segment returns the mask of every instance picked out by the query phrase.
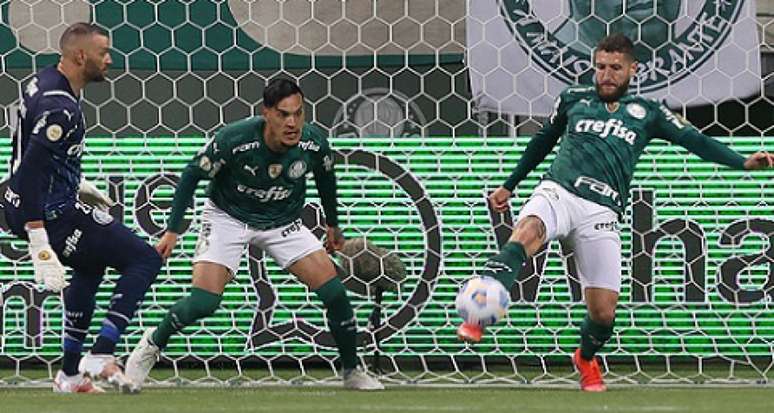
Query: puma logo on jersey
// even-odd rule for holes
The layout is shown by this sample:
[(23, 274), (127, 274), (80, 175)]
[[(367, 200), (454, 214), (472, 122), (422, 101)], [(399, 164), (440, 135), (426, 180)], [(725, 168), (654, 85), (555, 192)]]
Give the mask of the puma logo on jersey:
[(586, 104), (588, 106), (592, 105), (591, 104), (591, 101), (592, 100), (583, 98), (579, 100), (579, 103)]
[(238, 184), (236, 188), (238, 192), (254, 197), (260, 202), (266, 202), (283, 200), (289, 198), (293, 190), (278, 186), (273, 186), (266, 190), (251, 188), (241, 184)]
[(635, 132), (628, 129), (620, 119), (609, 119), (606, 121), (590, 119), (582, 119), (577, 122), (574, 128), (575, 132), (584, 133), (595, 133), (601, 138), (605, 138), (608, 136), (614, 136), (624, 140), (632, 146), (635, 142), (637, 135)]
[(243, 167), (246, 171), (250, 172), (251, 175), (256, 176), (259, 166), (257, 165), (253, 167), (251, 167), (248, 165), (243, 165)]

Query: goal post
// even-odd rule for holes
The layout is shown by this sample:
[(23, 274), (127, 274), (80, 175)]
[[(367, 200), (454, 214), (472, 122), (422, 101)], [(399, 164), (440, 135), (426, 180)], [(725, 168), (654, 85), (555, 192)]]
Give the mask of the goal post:
[[(348, 238), (364, 237), (399, 256), (408, 272), (395, 291), (382, 292), (380, 323), (367, 323), (374, 309), (374, 284), (362, 280), (348, 284), (359, 323), (362, 362), (371, 365), (378, 341), (380, 376), (388, 384), (573, 386), (578, 381), (568, 359), (578, 344), (578, 328), (585, 312), (573, 261), (556, 242), (528, 262), (522, 278), (510, 292), (513, 302), (505, 319), (489, 329), (482, 343), (472, 346), (457, 341), (454, 299), (460, 284), (480, 271), (509, 235), (513, 216), (492, 213), (484, 196), (507, 178), (529, 140), (531, 127), (543, 119), (537, 114), (514, 116), (480, 112), (470, 87), (466, 34), (476, 23), (465, 0), (404, 2), (320, 0), (152, 2), (0, 0), (4, 24), (0, 29), (0, 104), (0, 137), (8, 137), (19, 84), (37, 70), (56, 61), (55, 45), (68, 17), (98, 22), (111, 32), (115, 62), (106, 83), (89, 85), (83, 93), (88, 129), (83, 164), (84, 175), (118, 202), (109, 212), (153, 244), (162, 232), (179, 172), (212, 133), (225, 123), (258, 113), (265, 82), (281, 75), (297, 80), (306, 94), (307, 120), (327, 129), (335, 153), (342, 227)], [(607, 381), (613, 384), (766, 384), (772, 379), (774, 335), (774, 214), (773, 171), (750, 175), (705, 162), (662, 140), (653, 140), (635, 172), (630, 206), (622, 223), (623, 280), (615, 334), (601, 353)], [(337, 355), (326, 326), (323, 307), (314, 294), (256, 249), (247, 251), (217, 313), (170, 338), (154, 385), (208, 385), (331, 384), (337, 375)], [(59, 296), (35, 286), (25, 244), (4, 230), (0, 244), (0, 386), (49, 385), (60, 361), (63, 305)], [(702, 107), (675, 107), (702, 129), (742, 154), (771, 147), (771, 64), (764, 59), (760, 90), (753, 95)], [(157, 324), (174, 302), (190, 291), (191, 264), (204, 200), (203, 186), (186, 216), (190, 224), (117, 348), (120, 355), (132, 350), (146, 328)], [(304, 220), (318, 234), (324, 218), (311, 184)], [(104, 317), (117, 274), (110, 271), (98, 294), (94, 321)], [(763, 55), (772, 49), (772, 15), (761, 14), (756, 23)], [(515, 191), (514, 209), (527, 199), (549, 162), (545, 162)], [(12, 148), (0, 144), (0, 161), (7, 163)], [(575, 1), (554, 1), (564, 16)]]

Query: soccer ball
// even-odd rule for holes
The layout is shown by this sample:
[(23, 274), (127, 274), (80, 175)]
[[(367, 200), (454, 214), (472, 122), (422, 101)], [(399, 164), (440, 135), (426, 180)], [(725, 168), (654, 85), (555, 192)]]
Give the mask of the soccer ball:
[(497, 323), (506, 313), (509, 303), (509, 295), (507, 291), (501, 283), (495, 279), (490, 277), (473, 277), (465, 282), (458, 293), (456, 300), (456, 308), (461, 318), (467, 323), (485, 327)]

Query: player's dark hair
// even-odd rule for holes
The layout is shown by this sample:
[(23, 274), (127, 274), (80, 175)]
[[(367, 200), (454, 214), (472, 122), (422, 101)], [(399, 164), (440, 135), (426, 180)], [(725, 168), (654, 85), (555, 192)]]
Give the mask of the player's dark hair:
[(604, 51), (609, 53), (618, 52), (623, 54), (633, 61), (636, 60), (634, 56), (634, 44), (628, 37), (620, 33), (615, 33), (607, 36), (600, 40), (596, 47), (596, 51)]
[(278, 78), (270, 81), (263, 92), (263, 103), (264, 107), (269, 108), (275, 107), (282, 99), (295, 94), (300, 94), (303, 99), (304, 95), (299, 86), (294, 82), (285, 78)]
[(59, 43), (60, 50), (64, 50), (67, 44), (69, 44), (74, 39), (78, 37), (90, 35), (100, 35), (109, 37), (108, 32), (95, 24), (82, 22), (78, 22), (71, 25), (63, 32), (60, 38)]

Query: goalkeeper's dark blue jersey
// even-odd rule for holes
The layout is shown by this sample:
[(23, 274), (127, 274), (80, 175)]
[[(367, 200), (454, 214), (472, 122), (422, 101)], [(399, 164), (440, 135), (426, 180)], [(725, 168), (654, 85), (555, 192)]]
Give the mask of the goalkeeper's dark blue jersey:
[(42, 70), (22, 87), (16, 129), (12, 135), (13, 149), (11, 160), (11, 178), (9, 188), (4, 195), (6, 202), (21, 210), (26, 221), (42, 220), (47, 212), (75, 202), (81, 177), (81, 162), (85, 125), (79, 97), (74, 94), (66, 77), (53, 66)]

